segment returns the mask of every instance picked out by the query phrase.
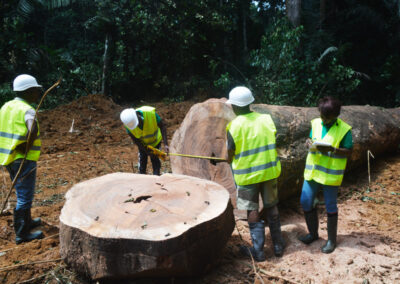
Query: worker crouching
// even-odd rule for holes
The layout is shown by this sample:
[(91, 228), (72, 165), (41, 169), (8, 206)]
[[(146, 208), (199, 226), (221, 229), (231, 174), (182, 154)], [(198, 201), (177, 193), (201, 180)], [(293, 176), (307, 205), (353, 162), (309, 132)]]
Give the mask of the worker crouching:
[(40, 239), (44, 237), (43, 233), (39, 231), (31, 233), (30, 230), (42, 224), (40, 218), (31, 219), (31, 209), (34, 196), (37, 162), (39, 158), (40, 154), (41, 143), (38, 123), (35, 119), (35, 111), (30, 104), (37, 102), (40, 97), (42, 86), (38, 84), (35, 78), (26, 74), (17, 76), (13, 83), (13, 89), (16, 93), (16, 98), (4, 104), (0, 110), (0, 159), (1, 165), (5, 166), (9, 173), (11, 180), (14, 180), (22, 164), (22, 167), (15, 184), (17, 199), (16, 207), (14, 210), (14, 229), (16, 236), (16, 243), (18, 244), (36, 239)]
[(312, 140), (308, 139), (307, 143), (310, 148), (307, 158), (304, 174), (304, 182), (300, 200), (304, 213), (307, 226), (309, 233), (305, 235), (300, 236), (299, 240), (306, 244), (310, 244), (319, 238), (318, 231), (318, 216), (315, 199), (316, 195), (319, 190), (323, 191), (327, 214), (327, 221), (328, 241), (321, 249), (323, 253), (330, 253), (334, 251), (336, 246), (338, 215), (337, 199), (338, 189), (342, 182), (347, 162), (347, 157), (351, 155), (353, 144), (351, 130), (351, 126), (338, 118), (341, 107), (341, 102), (331, 97), (325, 97), (319, 100), (318, 108), (320, 113), (320, 117), (312, 120), (310, 137)]
[(237, 117), (227, 125), (227, 133), (228, 163), (231, 163), (235, 182), (237, 186), (237, 208), (240, 210), (247, 210), (247, 215), (251, 238), (253, 246), (249, 248), (244, 246), (240, 248), (241, 252), (249, 256), (251, 255), (257, 261), (263, 261), (266, 259), (264, 251), (265, 233), (265, 226), (260, 217), (259, 210), (259, 196), (261, 193), (270, 231), (271, 237), (273, 242), (274, 254), (279, 257), (283, 255), (284, 243), (282, 236), (279, 213), (277, 207), (278, 201), (277, 180), (281, 171), (281, 165), (277, 155), (275, 142), (276, 128), (274, 123), (270, 115), (257, 113), (250, 110), (249, 105), (254, 101), (254, 97), (249, 89), (245, 87), (235, 87), (229, 94), (229, 99), (227, 103), (232, 105), (232, 108)]
[(149, 154), (152, 164), (154, 175), (160, 175), (161, 165), (160, 159), (148, 150), (146, 146), (151, 146), (160, 150), (161, 140), (163, 140), (165, 152), (168, 154), (169, 150), (165, 126), (159, 115), (155, 111), (155, 107), (143, 106), (136, 109), (130, 108), (123, 110), (120, 115), (121, 120), (125, 127), (128, 134), (134, 143), (138, 146), (139, 152), (139, 174), (146, 174), (147, 163)]

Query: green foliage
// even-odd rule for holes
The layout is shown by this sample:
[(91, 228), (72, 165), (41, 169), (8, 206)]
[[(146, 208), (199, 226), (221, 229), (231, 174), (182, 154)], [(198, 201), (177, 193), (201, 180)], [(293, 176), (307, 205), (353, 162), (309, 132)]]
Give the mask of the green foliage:
[[(151, 97), (157, 100), (178, 101), (206, 93), (223, 97), (236, 85), (246, 85), (255, 90), (261, 101), (276, 104), (314, 105), (318, 98), (325, 95), (335, 95), (346, 103), (373, 104), (388, 106), (400, 105), (400, 62), (398, 50), (400, 43), (400, 0), (370, 1), (345, 0), (341, 1), (326, 1), (327, 12), (322, 20), (319, 0), (302, 1), (302, 27), (294, 28), (284, 21), (286, 2), (282, 0), (265, 1), (236, 0), (226, 1), (204, 0), (195, 1), (179, 0), (152, 1), (123, 0), (119, 1), (101, 0), (19, 0), (15, 2), (4, 0), (0, 6), (0, 25), (2, 32), (0, 39), (0, 65), (1, 101), (13, 96), (9, 86), (16, 74), (27, 73), (33, 74), (46, 89), (60, 77), (64, 79), (57, 91), (46, 99), (44, 107), (52, 107), (89, 93), (102, 92), (103, 69), (109, 70), (109, 94), (117, 101), (129, 102)], [(109, 53), (104, 58), (106, 37), (109, 41)], [(106, 59), (109, 68), (104, 68)]]
[(326, 52), (321, 51), (322, 57), (313, 59), (302, 56), (302, 49), (301, 44), (304, 33), (304, 27), (292, 28), (288, 22), (284, 19), (279, 19), (273, 25), (266, 35), (262, 37), (260, 49), (254, 50), (251, 54), (251, 63), (257, 70), (253, 79), (253, 87), (261, 93), (263, 102), (271, 104), (310, 105), (315, 105), (317, 99), (323, 96), (330, 95), (338, 96), (345, 101), (359, 85), (360, 81), (351, 67), (341, 64), (335, 48), (326, 49)]
[(0, 106), (4, 104), (6, 102), (14, 98), (15, 95), (14, 94), (12, 90), (11, 85), (10, 83), (4, 83), (0, 85)]

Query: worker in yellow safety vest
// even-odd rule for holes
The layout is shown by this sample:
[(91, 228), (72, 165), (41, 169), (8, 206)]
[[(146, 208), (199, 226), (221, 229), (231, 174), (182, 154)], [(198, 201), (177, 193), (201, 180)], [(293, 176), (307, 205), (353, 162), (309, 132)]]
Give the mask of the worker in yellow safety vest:
[(351, 130), (351, 126), (342, 120), (338, 118), (341, 108), (341, 102), (332, 97), (325, 97), (319, 100), (318, 108), (320, 113), (320, 118), (313, 119), (311, 122), (311, 128), (310, 139), (307, 140), (307, 144), (310, 149), (307, 156), (304, 174), (304, 181), (300, 200), (304, 213), (309, 234), (299, 236), (299, 240), (306, 244), (310, 244), (319, 238), (318, 231), (318, 216), (315, 199), (316, 195), (319, 190), (323, 191), (327, 214), (327, 223), (328, 239), (325, 245), (321, 249), (323, 253), (330, 253), (334, 251), (336, 246), (338, 216), (337, 197), (338, 189), (342, 182), (346, 166), (347, 158), (352, 154), (353, 143)]
[(161, 165), (160, 159), (149, 151), (146, 146), (151, 146), (160, 150), (161, 140), (163, 140), (165, 153), (169, 154), (169, 149), (165, 124), (156, 112), (154, 107), (147, 106), (143, 106), (136, 109), (130, 108), (123, 110), (120, 115), (121, 120), (125, 127), (126, 131), (134, 143), (138, 146), (139, 152), (139, 173), (146, 174), (147, 163), (149, 154), (152, 164), (154, 175), (160, 175)]
[(263, 249), (265, 240), (265, 225), (259, 213), (259, 195), (261, 194), (266, 212), (275, 255), (282, 256), (285, 244), (282, 235), (279, 213), (277, 208), (278, 200), (277, 180), (281, 171), (281, 165), (277, 155), (275, 140), (276, 130), (275, 124), (269, 114), (262, 114), (251, 111), (249, 107), (254, 100), (252, 93), (247, 87), (240, 86), (230, 90), (228, 104), (232, 104), (232, 108), (237, 117), (229, 123), (227, 127), (227, 141), (228, 157), (227, 161), (231, 164), (234, 178), (237, 188), (237, 208), (240, 210), (247, 210), (247, 215), (253, 247), (241, 246), (240, 251), (249, 256), (251, 255), (257, 261), (264, 261), (266, 257)]
[[(11, 180), (14, 180), (24, 158), (26, 157), (19, 175), (15, 184), (17, 199), (17, 203), (14, 212), (14, 230), (16, 234), (16, 244), (36, 239), (40, 239), (44, 237), (42, 231), (30, 232), (32, 228), (39, 226), (41, 222), (40, 218), (31, 219), (31, 208), (34, 196), (37, 163), (40, 153), (41, 144), (38, 121), (34, 120), (35, 116), (35, 111), (30, 104), (39, 101), (42, 86), (38, 84), (35, 78), (29, 75), (24, 74), (16, 77), (13, 83), (13, 89), (16, 93), (15, 99), (7, 102), (0, 108), (0, 159), (1, 165), (5, 166), (9, 173)], [(29, 132), (31, 134), (28, 140)]]

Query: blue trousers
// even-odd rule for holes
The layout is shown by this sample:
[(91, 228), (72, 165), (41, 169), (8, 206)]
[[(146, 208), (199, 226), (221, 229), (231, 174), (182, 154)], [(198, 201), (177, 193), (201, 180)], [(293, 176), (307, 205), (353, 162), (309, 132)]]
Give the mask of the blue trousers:
[(329, 214), (338, 213), (337, 200), (338, 186), (331, 186), (325, 185), (318, 183), (313, 180), (307, 181), (306, 179), (303, 184), (301, 196), (300, 200), (303, 210), (307, 212), (312, 210), (314, 206), (314, 201), (317, 194), (319, 190), (323, 190), (324, 199), (327, 213)]
[[(17, 201), (16, 210), (22, 210), (31, 209), (32, 203), (34, 196), (35, 185), (36, 179), (36, 170), (37, 162), (33, 161), (26, 160), (23, 165), (21, 172), (15, 185), (17, 197)], [(11, 180), (13, 180), (18, 171), (22, 160), (17, 160), (12, 163), (6, 166), (7, 169), (10, 175)]]

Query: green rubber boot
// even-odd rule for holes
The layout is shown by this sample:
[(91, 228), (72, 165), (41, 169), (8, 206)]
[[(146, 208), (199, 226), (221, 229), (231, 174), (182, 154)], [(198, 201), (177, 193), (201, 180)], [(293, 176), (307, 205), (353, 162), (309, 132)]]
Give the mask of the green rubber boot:
[(321, 249), (322, 252), (327, 254), (331, 253), (335, 250), (336, 246), (337, 232), (338, 214), (328, 214), (327, 226), (328, 232), (328, 240), (324, 246)]
[(318, 231), (318, 226), (319, 226), (317, 209), (314, 207), (311, 211), (305, 212), (304, 213), (305, 218), (307, 226), (309, 233), (305, 235), (300, 236), (298, 239), (304, 243), (307, 244), (311, 244), (311, 243), (319, 238)]
[(14, 229), (16, 236), (16, 244), (19, 244), (23, 242), (28, 242), (37, 239), (42, 239), (44, 236), (42, 232), (41, 231), (37, 231), (33, 233), (30, 233), (30, 222), (29, 209), (23, 210), (15, 210), (14, 208)]
[(249, 223), (250, 233), (253, 245), (253, 247), (241, 246), (240, 245), (240, 250), (243, 255), (249, 256), (251, 255), (254, 259), (254, 260), (258, 262), (265, 261), (266, 257), (263, 248), (264, 248), (265, 238), (265, 227), (263, 222), (256, 222), (254, 223)]

